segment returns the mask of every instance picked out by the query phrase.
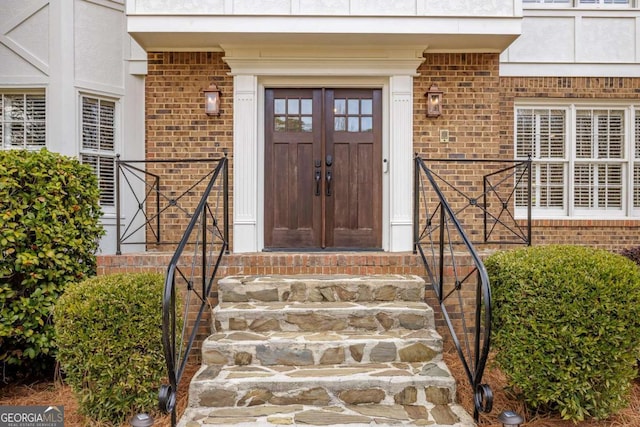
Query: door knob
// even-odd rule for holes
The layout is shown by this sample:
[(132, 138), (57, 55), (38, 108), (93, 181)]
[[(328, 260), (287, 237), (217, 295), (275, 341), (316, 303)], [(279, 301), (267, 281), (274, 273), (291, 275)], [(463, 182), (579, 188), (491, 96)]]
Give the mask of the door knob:
[(327, 167), (331, 167), (332, 166), (332, 162), (333, 160), (331, 155), (327, 155), (326, 158), (326, 165)]

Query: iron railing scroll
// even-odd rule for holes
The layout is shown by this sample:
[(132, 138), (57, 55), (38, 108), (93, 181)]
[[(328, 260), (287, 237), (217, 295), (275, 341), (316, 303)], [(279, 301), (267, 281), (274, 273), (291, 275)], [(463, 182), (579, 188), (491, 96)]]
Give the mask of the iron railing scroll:
[[(474, 187), (457, 163), (454, 168), (445, 165), (439, 174), (427, 167), (424, 160), (416, 155), (414, 178), (414, 252), (419, 253), (441, 309), (444, 318), (474, 394), (474, 418), (477, 422), (480, 412), (488, 413), (492, 410), (493, 394), (489, 385), (481, 383), (489, 353), (491, 338), (491, 290), (488, 276), (480, 256), (468, 233), (468, 229), (475, 228), (475, 234), (480, 235), (479, 229), (484, 230), (481, 243), (529, 243), (531, 239), (530, 222), (531, 208), (527, 212), (529, 218), (523, 228), (515, 219), (511, 207), (515, 205), (514, 199), (531, 201), (531, 161), (515, 162), (507, 168), (482, 176), (482, 183)], [(447, 174), (461, 178), (457, 173), (463, 173), (461, 181), (466, 190), (483, 191), (471, 197), (442, 177)], [(489, 168), (475, 164), (475, 171), (484, 171)], [(463, 224), (461, 217), (467, 220), (469, 224)]]
[(168, 266), (164, 289), (162, 312), (162, 339), (169, 383), (162, 386), (159, 393), (160, 409), (171, 413), (172, 426), (176, 426), (176, 412), (177, 390), (186, 367), (189, 354), (199, 332), (200, 323), (207, 308), (212, 308), (209, 299), (210, 292), (224, 254), (228, 253), (229, 231), (228, 221), (229, 207), (228, 160), (226, 156), (219, 160), (186, 229)]

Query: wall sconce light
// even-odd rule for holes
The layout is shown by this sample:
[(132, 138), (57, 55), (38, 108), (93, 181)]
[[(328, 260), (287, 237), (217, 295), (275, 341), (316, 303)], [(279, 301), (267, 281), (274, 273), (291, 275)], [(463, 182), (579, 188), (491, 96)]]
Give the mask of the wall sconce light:
[(523, 417), (517, 413), (513, 411), (503, 411), (498, 417), (498, 421), (502, 423), (504, 427), (519, 427), (524, 421)]
[(209, 87), (203, 90), (205, 99), (205, 113), (209, 116), (220, 116), (220, 91), (218, 87), (212, 82)]
[(442, 113), (442, 103), (443, 91), (441, 91), (435, 83), (430, 88), (425, 95), (427, 98), (427, 117), (439, 117)]

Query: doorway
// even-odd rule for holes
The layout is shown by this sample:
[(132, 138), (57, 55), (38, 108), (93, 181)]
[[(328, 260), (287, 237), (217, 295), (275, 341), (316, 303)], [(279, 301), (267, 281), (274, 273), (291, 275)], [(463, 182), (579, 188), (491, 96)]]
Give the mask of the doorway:
[(265, 249), (333, 249), (364, 250), (382, 248), (382, 102), (380, 89), (310, 89), (266, 89), (265, 94)]

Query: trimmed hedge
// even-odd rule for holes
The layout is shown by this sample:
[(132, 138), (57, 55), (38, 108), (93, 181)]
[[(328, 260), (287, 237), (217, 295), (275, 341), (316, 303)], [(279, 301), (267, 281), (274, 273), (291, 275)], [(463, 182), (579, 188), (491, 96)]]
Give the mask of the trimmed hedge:
[(634, 263), (622, 256), (607, 251), (576, 246), (557, 245), (528, 248), (494, 254), (485, 261), (492, 286), (494, 335), (493, 340), (497, 362), (511, 383), (530, 408), (543, 412), (556, 411), (566, 420), (580, 421), (588, 417), (602, 419), (627, 405), (626, 398), (637, 372), (635, 368), (636, 356), (640, 348), (640, 271)]
[(158, 391), (166, 373), (161, 337), (163, 275), (151, 273), (115, 274), (96, 277), (69, 286), (54, 309), (55, 325), (59, 348), (58, 357), (67, 382), (78, 398), (80, 412), (94, 420), (116, 424), (123, 423), (135, 413), (155, 411), (158, 405)]
[(21, 150), (0, 151), (0, 363), (19, 368), (23, 373), (51, 367), (55, 354), (55, 342), (51, 314), (52, 307), (68, 284), (82, 280), (96, 273), (96, 254), (103, 229), (99, 222), (101, 214), (97, 179), (90, 166), (80, 164), (78, 160), (43, 150), (36, 152)]

